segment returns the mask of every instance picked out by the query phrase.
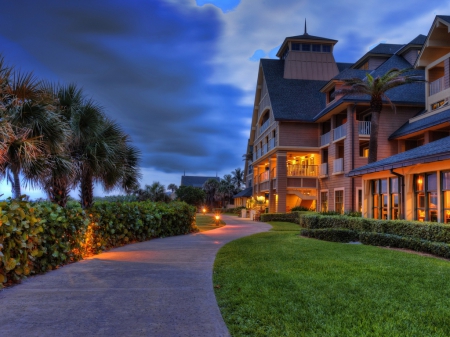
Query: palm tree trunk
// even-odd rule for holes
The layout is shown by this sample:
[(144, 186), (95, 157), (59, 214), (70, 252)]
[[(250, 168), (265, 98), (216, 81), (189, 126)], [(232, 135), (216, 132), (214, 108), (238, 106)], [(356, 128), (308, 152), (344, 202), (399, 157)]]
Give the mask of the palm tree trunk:
[(15, 170), (13, 170), (13, 192), (13, 199), (19, 199), (21, 195), (21, 190), (20, 181), (19, 172)]
[(93, 179), (92, 174), (88, 171), (82, 173), (81, 186), (81, 202), (82, 206), (84, 209), (92, 207), (93, 203)]
[(371, 123), (370, 137), (369, 144), (369, 149), (368, 162), (369, 164), (377, 161), (378, 138), (379, 120), (380, 115), (380, 111), (378, 111), (372, 110)]
[(56, 203), (64, 209), (67, 203), (69, 194), (69, 190), (66, 183), (61, 181), (55, 181), (49, 192), (49, 199), (54, 203)]

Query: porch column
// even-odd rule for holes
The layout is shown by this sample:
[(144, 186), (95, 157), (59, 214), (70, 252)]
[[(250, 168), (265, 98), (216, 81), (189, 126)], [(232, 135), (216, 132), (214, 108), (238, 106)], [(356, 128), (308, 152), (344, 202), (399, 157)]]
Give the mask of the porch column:
[(273, 181), (274, 178), (278, 178), (276, 176), (272, 176), (272, 172), (274, 168), (276, 171), (276, 165), (277, 163), (276, 158), (272, 157), (273, 158), (269, 158), (270, 179), (269, 184), (269, 211), (270, 213), (274, 213), (277, 211), (276, 206), (276, 190), (274, 190)]
[(258, 187), (259, 183), (258, 178), (259, 180), (259, 166), (253, 166), (254, 177), (253, 180), (253, 196), (255, 197), (257, 195), (258, 191)]
[(287, 183), (287, 155), (286, 151), (278, 151), (277, 154), (277, 189), (278, 201), (276, 209), (276, 212), (281, 213), (286, 213), (286, 205)]

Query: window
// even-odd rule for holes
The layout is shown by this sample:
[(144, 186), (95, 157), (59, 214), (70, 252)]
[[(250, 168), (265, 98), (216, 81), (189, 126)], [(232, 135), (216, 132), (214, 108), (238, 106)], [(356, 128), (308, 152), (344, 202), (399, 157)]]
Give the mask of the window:
[(335, 211), (340, 213), (343, 214), (344, 212), (344, 191), (342, 190), (335, 190)]
[(425, 174), (414, 175), (415, 197), (416, 215), (416, 219), (420, 221), (428, 221), (437, 222), (437, 173), (429, 173)]
[(442, 188), (443, 212), (443, 219), (444, 223), (450, 223), (450, 171), (446, 171), (448, 172), (442, 172)]
[(432, 111), (440, 108), (441, 107), (445, 105), (448, 105), (448, 101), (446, 102), (445, 100), (441, 100), (441, 101), (431, 104), (431, 109)]
[(367, 158), (369, 153), (369, 142), (361, 142), (360, 145), (360, 154), (359, 152), (360, 157), (364, 157)]
[(332, 102), (335, 98), (335, 88), (333, 87), (328, 93), (329, 102)]
[(302, 47), (302, 51), (310, 51), (311, 49), (311, 45), (309, 44), (302, 44), (301, 47)]
[(396, 220), (400, 218), (399, 197), (399, 179), (397, 178), (390, 178), (390, 188), (391, 208), (391, 219)]
[(317, 44), (312, 44), (312, 51), (315, 52), (320, 52), (321, 50), (321, 45)]
[(291, 45), (291, 49), (294, 50), (298, 50), (296, 51), (300, 50), (300, 43), (292, 43)]
[(320, 196), (321, 204), (321, 212), (327, 212), (328, 210), (328, 191), (323, 191), (325, 192), (321, 192)]
[(368, 70), (369, 69), (369, 65), (368, 62), (364, 63), (360, 68), (360, 70)]
[(361, 212), (362, 214), (362, 208), (363, 200), (362, 189), (357, 189), (357, 212)]
[(322, 45), (322, 52), (331, 52), (331, 46), (329, 45)]
[(373, 180), (372, 183), (373, 207), (373, 218), (378, 219), (388, 219), (388, 196), (387, 183), (387, 179), (382, 179), (378, 180)]

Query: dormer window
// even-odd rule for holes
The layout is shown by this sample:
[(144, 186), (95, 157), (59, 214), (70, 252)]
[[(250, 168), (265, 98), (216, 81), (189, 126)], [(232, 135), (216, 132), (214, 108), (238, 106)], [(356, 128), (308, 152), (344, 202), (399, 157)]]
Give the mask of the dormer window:
[(335, 92), (335, 88), (333, 87), (328, 93), (328, 101), (329, 103), (335, 100), (336, 96)]

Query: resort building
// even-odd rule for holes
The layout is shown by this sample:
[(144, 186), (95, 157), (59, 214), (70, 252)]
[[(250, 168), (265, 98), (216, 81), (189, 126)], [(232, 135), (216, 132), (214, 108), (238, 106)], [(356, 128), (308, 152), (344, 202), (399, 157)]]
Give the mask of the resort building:
[[(368, 72), (375, 77), (384, 74), (392, 68), (410, 68), (417, 64), (416, 75), (428, 77), (432, 81), (445, 77), (446, 66), (445, 53), (423, 43), (430, 43), (430, 36), (419, 35), (407, 44), (380, 44), (368, 52), (353, 64), (336, 62), (333, 53), (337, 40), (309, 35), (305, 29), (304, 34), (285, 38), (277, 54), (278, 59), (260, 59), (247, 155), (246, 167), (246, 184), (252, 187), (252, 198), (259, 200), (264, 199), (270, 212), (285, 212), (298, 205), (320, 211), (363, 211), (365, 216), (374, 216), (366, 210), (372, 207), (367, 199), (372, 190), (368, 188), (372, 179), (355, 170), (367, 166), (368, 144), (371, 128), (371, 117), (368, 96), (344, 96), (337, 94), (343, 84), (343, 80), (357, 77), (363, 79)], [(432, 115), (436, 115), (436, 109), (445, 109), (446, 96), (437, 88), (438, 84), (428, 85), (416, 83), (406, 85), (390, 90), (387, 94), (396, 107), (396, 111), (386, 102), (380, 116), (378, 160), (384, 159), (446, 136), (448, 132), (442, 126), (421, 134), (413, 124), (434, 107)], [(436, 47), (444, 42), (439, 39), (444, 28), (439, 27), (431, 41)], [(431, 94), (441, 100), (436, 102), (427, 98)], [(386, 173), (386, 178), (398, 178), (396, 174)], [(447, 22), (438, 16), (436, 23)]]
[(436, 16), (415, 63), (415, 68), (424, 71), (427, 83), (424, 89), (425, 101), (425, 109), (420, 113), (407, 120), (398, 130), (387, 136), (387, 141), (398, 143), (398, 154), (385, 158), (374, 163), (353, 169), (347, 176), (351, 178), (362, 178), (363, 198), (363, 216), (372, 218), (401, 219), (425, 221), (436, 221), (450, 223), (450, 107), (448, 102), (450, 95), (450, 16)]

